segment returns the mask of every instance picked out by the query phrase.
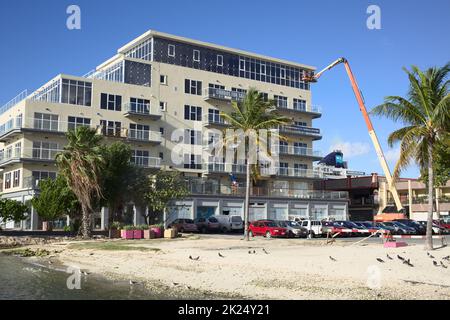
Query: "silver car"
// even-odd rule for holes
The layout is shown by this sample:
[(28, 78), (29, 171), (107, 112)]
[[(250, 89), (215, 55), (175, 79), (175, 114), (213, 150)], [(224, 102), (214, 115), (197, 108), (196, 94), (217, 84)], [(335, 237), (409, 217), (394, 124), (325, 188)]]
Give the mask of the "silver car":
[(306, 238), (308, 233), (308, 230), (300, 225), (300, 224), (294, 221), (275, 221), (276, 224), (280, 227), (285, 228), (287, 229), (288, 237), (291, 237)]

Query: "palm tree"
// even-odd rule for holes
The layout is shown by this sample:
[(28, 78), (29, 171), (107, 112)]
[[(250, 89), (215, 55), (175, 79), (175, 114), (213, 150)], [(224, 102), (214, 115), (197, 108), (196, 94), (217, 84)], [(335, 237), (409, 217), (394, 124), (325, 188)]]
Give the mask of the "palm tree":
[(103, 162), (100, 147), (101, 136), (97, 135), (95, 130), (84, 126), (80, 126), (74, 131), (70, 131), (66, 133), (68, 144), (64, 147), (64, 151), (57, 154), (56, 159), (60, 174), (64, 175), (70, 188), (76, 196), (81, 206), (82, 212), (82, 232), (83, 238), (90, 238), (91, 234), (91, 217), (94, 211), (94, 203), (101, 198), (100, 172)]
[(400, 156), (394, 170), (393, 181), (399, 178), (401, 170), (408, 166), (411, 161), (416, 162), (422, 170), (428, 170), (428, 217), (425, 249), (433, 250), (432, 233), (433, 207), (433, 158), (437, 147), (449, 139), (450, 119), (450, 100), (448, 75), (450, 70), (450, 62), (441, 68), (433, 67), (424, 72), (414, 65), (411, 71), (404, 69), (410, 80), (409, 91), (406, 97), (392, 96), (386, 97), (384, 103), (374, 108), (371, 112), (376, 115), (384, 116), (396, 122), (401, 121), (405, 126), (391, 133), (388, 138), (388, 144), (392, 147), (395, 143), (400, 142)]
[(241, 130), (244, 134), (245, 142), (246, 178), (245, 208), (244, 213), (244, 235), (247, 241), (249, 240), (248, 224), (249, 214), (250, 179), (251, 173), (251, 167), (249, 161), (249, 135), (253, 132), (257, 135), (256, 140), (263, 143), (263, 138), (258, 135), (260, 129), (275, 129), (282, 125), (289, 124), (292, 120), (280, 115), (276, 111), (274, 100), (266, 101), (264, 98), (256, 89), (251, 88), (246, 95), (242, 102), (232, 101), (233, 112), (229, 113), (220, 112), (221, 117), (229, 123), (232, 129), (237, 130)]

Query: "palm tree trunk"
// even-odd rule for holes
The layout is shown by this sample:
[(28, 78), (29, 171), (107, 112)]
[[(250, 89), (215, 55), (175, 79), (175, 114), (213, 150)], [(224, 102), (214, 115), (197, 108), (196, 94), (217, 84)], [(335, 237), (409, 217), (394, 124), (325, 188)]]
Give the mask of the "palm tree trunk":
[(428, 150), (428, 215), (427, 224), (426, 239), (425, 250), (433, 250), (432, 228), (433, 222), (433, 193), (434, 189), (433, 185), (434, 179), (433, 168), (432, 163), (433, 165), (433, 144), (429, 141)]
[(89, 209), (85, 206), (82, 206), (82, 237), (85, 239), (90, 239), (91, 237), (91, 213)]
[(248, 227), (249, 223), (249, 204), (250, 184), (250, 166), (248, 156), (247, 154), (246, 180), (246, 192), (245, 196), (244, 221), (244, 236), (247, 241), (249, 241), (249, 232)]

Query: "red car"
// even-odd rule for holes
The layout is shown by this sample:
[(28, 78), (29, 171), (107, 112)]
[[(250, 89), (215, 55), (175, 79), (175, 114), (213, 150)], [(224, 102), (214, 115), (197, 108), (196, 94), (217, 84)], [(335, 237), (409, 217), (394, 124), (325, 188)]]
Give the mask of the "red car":
[(271, 221), (259, 220), (261, 221), (256, 221), (251, 223), (249, 227), (249, 233), (250, 237), (259, 236), (265, 236), (266, 238), (277, 237), (287, 237), (288, 235), (288, 231), (286, 228), (278, 227), (276, 223), (272, 221)]

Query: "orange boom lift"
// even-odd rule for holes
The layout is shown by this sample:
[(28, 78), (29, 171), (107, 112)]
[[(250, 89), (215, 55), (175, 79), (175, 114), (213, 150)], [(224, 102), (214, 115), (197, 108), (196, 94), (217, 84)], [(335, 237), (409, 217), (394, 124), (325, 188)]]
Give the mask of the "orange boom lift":
[(376, 151), (379, 160), (384, 173), (391, 193), (394, 199), (398, 213), (389, 213), (376, 216), (374, 220), (385, 221), (396, 219), (402, 219), (406, 218), (396, 187), (392, 180), (392, 176), (383, 152), (369, 116), (360, 90), (351, 69), (348, 61), (344, 58), (339, 58), (324, 69), (316, 74), (310, 74), (303, 77), (302, 81), (316, 83), (324, 72), (329, 70), (340, 64), (344, 64), (346, 70), (351, 83), (351, 85), (364, 118), (371, 139)]

